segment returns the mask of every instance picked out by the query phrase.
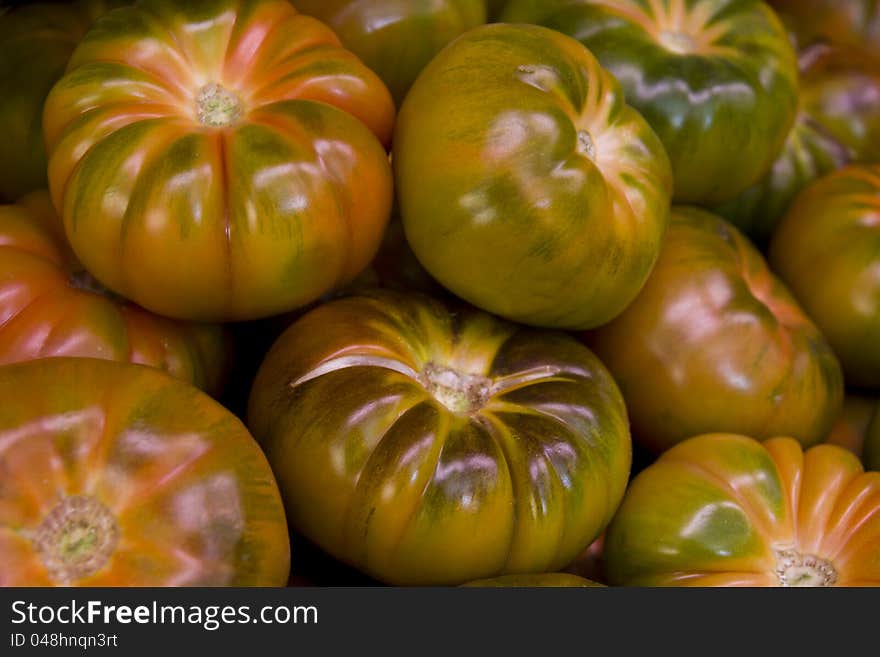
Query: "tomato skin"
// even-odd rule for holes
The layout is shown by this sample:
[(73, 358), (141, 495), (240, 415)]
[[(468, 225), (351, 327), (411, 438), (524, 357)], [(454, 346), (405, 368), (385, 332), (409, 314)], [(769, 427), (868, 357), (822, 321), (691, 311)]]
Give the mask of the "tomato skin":
[(763, 247), (768, 244), (774, 229), (798, 194), (813, 181), (852, 162), (868, 162), (880, 160), (880, 65), (852, 50), (818, 44), (802, 50), (799, 112), (781, 153), (766, 176), (733, 201), (715, 210), (736, 225)]
[[(285, 586), (290, 568), (289, 540), (283, 507), (275, 480), (262, 452), (240, 421), (204, 393), (153, 368), (88, 358), (51, 358), (0, 367), (0, 491), (0, 586)], [(91, 541), (76, 540), (86, 528)]]
[(602, 532), (623, 494), (632, 458), (625, 406), (609, 373), (590, 351), (566, 334), (524, 329), (475, 310), (451, 306), (420, 295), (377, 291), (324, 304), (294, 323), (272, 347), (254, 381), (248, 412), (249, 425), (273, 465), (293, 528), (337, 559), (383, 582), (401, 585), (452, 585), (505, 574), (557, 571), (571, 561)]
[(387, 85), (398, 107), (421, 70), (445, 45), (467, 30), (487, 22), (487, 0), (295, 0), (293, 4), (303, 13), (316, 17), (332, 27), (346, 47), (359, 56)]
[(49, 93), (44, 112), (44, 131), (50, 155), (49, 178), (53, 201), (64, 218), (66, 233), (79, 259), (105, 286), (155, 312), (174, 318), (202, 321), (240, 321), (280, 314), (302, 307), (354, 279), (373, 259), (390, 213), (393, 183), (386, 150), (394, 120), (393, 102), (385, 85), (318, 20), (298, 14), (285, 0), (219, 0), (209, 5), (147, 0), (99, 18), (74, 52), (68, 72)]
[(526, 588), (549, 587), (553, 588), (574, 587), (603, 587), (602, 584), (569, 573), (545, 573), (538, 574), (509, 575), (473, 581), (462, 585), (466, 587), (515, 588)]
[(865, 473), (857, 458), (845, 449), (831, 445), (819, 445), (805, 450), (791, 438), (773, 438), (763, 443), (740, 435), (712, 434), (696, 437), (673, 447), (634, 479), (619, 510), (609, 528), (605, 548), (605, 570), (611, 585), (644, 586), (796, 586), (801, 585), (880, 586), (880, 561), (877, 557), (877, 546), (880, 541), (880, 473)]
[(120, 0), (79, 0), (71, 3), (36, 3), (15, 8), (0, 16), (0, 123), (3, 127), (3, 147), (0, 151), (0, 203), (10, 203), (27, 193), (47, 186), (47, 162), (41, 123), (42, 108), (51, 87), (62, 75), (77, 42), (85, 33), (93, 20), (110, 9), (127, 3)]
[(475, 28), (448, 46), (425, 68), (403, 102), (395, 132), (393, 158), (400, 210), (407, 240), (421, 263), (442, 285), (470, 303), (508, 319), (535, 326), (574, 329), (598, 326), (617, 315), (639, 291), (656, 258), (668, 216), (671, 177), (663, 146), (639, 114), (625, 103), (618, 84), (580, 44), (562, 34), (536, 26), (496, 24)]
[(774, 234), (770, 247), (770, 262), (826, 336), (840, 358), (848, 385), (870, 389), (880, 388), (880, 288), (880, 165), (853, 165), (816, 181), (798, 196)]
[(43, 357), (73, 356), (97, 358), (142, 364), (164, 369), (176, 378), (189, 382), (213, 394), (220, 393), (229, 364), (230, 337), (222, 327), (177, 322), (152, 314), (122, 299), (101, 292), (70, 251), (63, 234), (63, 227), (46, 192), (38, 191), (23, 196), (18, 204), (0, 206), (0, 365)]
[(863, 49), (866, 53), (880, 60), (880, 6), (873, 0), (847, 0), (843, 2), (839, 0), (768, 0), (768, 4), (778, 11), (788, 25), (792, 27), (800, 40), (804, 43), (820, 41)]
[(840, 410), (843, 396), (843, 380), (840, 365), (826, 340), (785, 287), (768, 268), (762, 256), (735, 227), (713, 214), (691, 207), (676, 207), (660, 258), (640, 296), (616, 320), (586, 336), (586, 340), (612, 372), (626, 400), (635, 440), (655, 453), (691, 436), (712, 432), (743, 433), (761, 439), (787, 434), (810, 446), (826, 437)]
[(629, 103), (639, 110), (659, 136), (671, 160), (675, 183), (674, 200), (680, 204), (716, 205), (729, 201), (763, 177), (780, 151), (796, 115), (798, 77), (796, 55), (780, 20), (762, 1), (716, 0), (695, 3), (682, 0), (556, 0), (549, 2), (511, 0), (502, 15), (502, 20), (535, 22), (568, 34), (586, 45), (605, 68), (619, 79)]

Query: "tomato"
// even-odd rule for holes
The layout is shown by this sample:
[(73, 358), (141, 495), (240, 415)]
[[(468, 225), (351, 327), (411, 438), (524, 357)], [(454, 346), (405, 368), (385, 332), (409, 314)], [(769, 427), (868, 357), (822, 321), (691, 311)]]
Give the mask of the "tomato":
[(172, 321), (146, 311), (108, 292), (79, 264), (66, 243), (61, 223), (46, 192), (36, 191), (22, 197), (18, 204), (0, 206), (0, 365), (43, 357), (70, 356), (101, 358), (144, 364), (164, 369), (174, 376), (216, 394), (222, 387), (229, 364), (230, 338), (221, 327)]
[(279, 314), (304, 305), (352, 279), (369, 264), (377, 249), (391, 208), (392, 180), (386, 149), (394, 118), (393, 102), (385, 85), (318, 20), (298, 14), (285, 0), (222, 0), (200, 4), (145, 0), (133, 7), (116, 10), (99, 19), (76, 49), (67, 74), (55, 85), (46, 102), (43, 125), (50, 154), (49, 178), (54, 204), (60, 209), (72, 247), (84, 265), (105, 286), (155, 312), (177, 318), (203, 321), (237, 321)]
[(874, 0), (769, 0), (769, 4), (773, 6), (793, 28), (803, 42), (824, 41), (861, 48), (875, 57), (880, 58), (880, 5)]
[(634, 479), (608, 531), (605, 549), (606, 569), (611, 584), (637, 586), (880, 586), (880, 473), (865, 473), (857, 458), (845, 449), (823, 444), (805, 450), (791, 438), (773, 438), (764, 443), (739, 435), (717, 434), (696, 437), (672, 448)]
[(768, 268), (762, 256), (729, 222), (696, 208), (676, 207), (660, 258), (641, 294), (619, 318), (586, 337), (589, 344), (612, 372), (624, 395), (632, 424), (634, 440), (656, 452), (695, 435), (713, 432), (743, 433), (761, 439), (786, 434), (810, 446), (826, 437), (838, 414), (843, 398), (843, 379), (839, 363), (826, 340), (783, 285)]
[(800, 103), (798, 116), (781, 153), (766, 176), (735, 200), (717, 209), (718, 213), (731, 221), (763, 245), (768, 243), (773, 230), (799, 192), (814, 180), (851, 162), (866, 162), (880, 160), (880, 66), (852, 51), (815, 44), (801, 53), (802, 74), (799, 93)]
[(285, 586), (290, 568), (289, 538), (280, 494), (264, 455), (241, 422), (206, 394), (153, 368), (88, 358), (52, 358), (0, 367), (0, 544), (0, 586)]
[(612, 377), (591, 352), (565, 333), (525, 329), (472, 309), (448, 305), (425, 296), (382, 290), (325, 303), (295, 322), (272, 347), (255, 378), (248, 411), (249, 427), (264, 449), (277, 476), (292, 527), (334, 557), (379, 580), (393, 584), (452, 585), (497, 575), (556, 571), (570, 562), (602, 532), (622, 497), (629, 475), (631, 446), (625, 407)]
[(487, 21), (487, 0), (293, 0), (293, 4), (303, 13), (314, 16), (332, 27), (344, 45), (359, 56), (387, 85), (398, 105), (421, 70), (445, 45), (464, 32)]
[(95, 18), (115, 6), (127, 4), (121, 0), (78, 0), (67, 4), (53, 3), (36, 3), (15, 8), (0, 16), (0, 124), (3, 128), (3, 147), (0, 151), (0, 202), (13, 202), (26, 193), (47, 186), (47, 165), (41, 121), (42, 107), (50, 88), (62, 75), (73, 49)]
[(748, 0), (708, 0), (700, 2), (669, 0), (512, 0), (502, 14), (503, 20), (538, 22), (580, 40), (621, 83), (628, 102), (641, 112), (660, 137), (672, 161), (676, 202), (710, 205), (723, 203), (738, 195), (765, 175), (782, 147), (796, 113), (798, 72), (795, 52), (779, 19), (763, 2)]
[(467, 587), (526, 588), (551, 587), (555, 588), (570, 587), (602, 587), (602, 584), (569, 573), (546, 573), (540, 574), (509, 575), (473, 581), (463, 585)]
[(641, 116), (625, 103), (618, 84), (584, 47), (566, 36), (540, 27), (496, 24), (473, 29), (448, 46), (426, 67), (403, 102), (395, 132), (393, 158), (398, 197), (406, 238), (420, 262), (442, 285), (472, 304), (506, 318), (536, 326), (575, 329), (602, 325), (624, 309), (642, 286), (656, 258), (667, 221), (671, 184), (668, 162), (660, 142)]
[(775, 232), (770, 248), (770, 262), (826, 336), (841, 360), (848, 384), (858, 387), (880, 388), (880, 251), (880, 165), (854, 165), (823, 178), (811, 185), (799, 195)]
[(865, 448), (866, 438), (878, 405), (878, 399), (848, 393), (844, 399), (842, 410), (825, 442), (843, 447), (861, 458)]

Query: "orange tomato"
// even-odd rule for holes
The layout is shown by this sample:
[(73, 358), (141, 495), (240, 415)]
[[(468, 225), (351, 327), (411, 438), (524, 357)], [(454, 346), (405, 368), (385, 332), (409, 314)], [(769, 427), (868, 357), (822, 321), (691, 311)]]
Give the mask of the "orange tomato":
[(73, 54), (66, 74), (49, 93), (44, 112), (44, 131), (49, 153), (49, 181), (54, 203), (62, 215), (67, 235), (79, 260), (103, 285), (152, 311), (175, 318), (204, 321), (236, 321), (276, 315), (305, 305), (355, 278), (374, 257), (390, 212), (393, 185), (386, 150), (394, 120), (394, 105), (386, 87), (322, 22), (299, 14), (286, 0), (225, 0), (196, 4), (159, 0), (148, 0), (103, 15), (91, 28)]
[(86, 358), (53, 358), (0, 367), (0, 533), (0, 586), (284, 586), (289, 579), (290, 557), (286, 519), (277, 485), (263, 453), (240, 421), (204, 393), (153, 368)]

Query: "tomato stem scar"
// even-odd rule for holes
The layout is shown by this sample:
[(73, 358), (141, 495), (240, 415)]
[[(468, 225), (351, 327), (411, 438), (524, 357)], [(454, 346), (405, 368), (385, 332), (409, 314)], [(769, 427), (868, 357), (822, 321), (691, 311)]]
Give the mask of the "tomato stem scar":
[(211, 127), (223, 127), (234, 123), (241, 115), (243, 111), (243, 103), (237, 95), (216, 83), (211, 83), (201, 88), (196, 99), (196, 111), (199, 122), (203, 125)]
[(65, 498), (48, 513), (33, 535), (32, 542), (53, 581), (65, 585), (96, 573), (106, 564), (115, 549), (119, 535), (118, 525), (110, 510), (95, 498), (87, 496), (71, 496)]

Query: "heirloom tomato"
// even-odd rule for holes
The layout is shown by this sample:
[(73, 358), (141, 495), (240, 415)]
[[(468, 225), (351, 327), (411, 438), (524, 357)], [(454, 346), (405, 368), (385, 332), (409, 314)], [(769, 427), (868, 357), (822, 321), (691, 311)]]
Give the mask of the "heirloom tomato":
[(864, 396), (848, 393), (844, 399), (842, 410), (825, 442), (843, 447), (854, 453), (858, 457), (862, 458), (866, 445), (866, 439), (878, 406), (878, 400)]
[(156, 312), (175, 318), (209, 321), (245, 320), (282, 313), (306, 304), (354, 278), (373, 258), (390, 212), (393, 184), (384, 143), (389, 141), (394, 115), (393, 103), (386, 86), (317, 19), (301, 15), (285, 0), (218, 0), (194, 3), (145, 0), (102, 16), (77, 47), (66, 74), (50, 92), (44, 111), (44, 129), (50, 155), (49, 186), (74, 250), (87, 269), (107, 287)]
[(641, 112), (660, 137), (670, 158), (675, 179), (675, 200), (680, 203), (717, 204), (728, 201), (759, 180), (765, 174), (780, 151), (796, 114), (798, 77), (796, 53), (778, 17), (765, 3), (755, 0), (550, 0), (511, 0), (502, 15), (503, 20), (536, 22), (579, 39), (620, 82), (628, 102)]
[(880, 4), (875, 0), (769, 0), (769, 4), (776, 9), (804, 43), (823, 41), (844, 45), (854, 46), (864, 50), (873, 57), (880, 59)]
[(3, 130), (3, 147), (0, 151), (0, 202), (13, 202), (24, 194), (47, 186), (47, 164), (41, 120), (43, 104), (52, 86), (63, 74), (70, 55), (94, 19), (111, 8), (129, 3), (122, 0), (79, 0), (69, 3), (36, 3), (14, 8), (0, 16), (0, 124)]
[(552, 588), (575, 587), (602, 587), (602, 584), (569, 573), (546, 573), (540, 574), (505, 575), (500, 577), (477, 580), (464, 584), (465, 587), (520, 588), (538, 588), (548, 587)]
[(858, 387), (880, 389), (880, 165), (853, 165), (816, 181), (799, 195), (775, 231), (770, 248), (770, 262), (828, 339), (841, 361), (848, 384)]
[(845, 449), (831, 445), (819, 445), (806, 450), (791, 438), (772, 438), (762, 443), (751, 438), (727, 433), (698, 436), (673, 447), (634, 479), (608, 531), (605, 549), (605, 565), (610, 584), (637, 586), (880, 586), (880, 473), (865, 473), (857, 458)]
[(743, 433), (761, 439), (786, 434), (808, 445), (824, 440), (839, 413), (843, 395), (843, 379), (839, 363), (828, 343), (781, 282), (772, 274), (759, 252), (729, 222), (697, 208), (676, 207), (660, 258), (641, 294), (618, 319), (587, 336), (588, 343), (612, 372), (626, 400), (635, 440), (656, 452), (697, 434), (716, 432)]
[(426, 64), (448, 43), (467, 30), (487, 22), (486, 0), (293, 0), (293, 4), (302, 12), (320, 19), (334, 29), (344, 45), (360, 57), (387, 85), (397, 103), (401, 102), (412, 83)]
[(459, 297), (498, 315), (530, 325), (574, 329), (602, 325), (624, 309), (642, 286), (656, 258), (667, 222), (672, 182), (667, 158), (660, 142), (642, 117), (626, 104), (617, 82), (582, 45), (562, 34), (536, 26), (495, 24), (472, 29), (444, 49), (422, 72), (402, 105), (395, 133), (393, 162), (405, 235), (418, 259), (433, 277)]
[(854, 51), (817, 44), (801, 52), (801, 81), (799, 91), (799, 111), (783, 150), (765, 177), (733, 201), (717, 209), (718, 213), (731, 221), (762, 245), (767, 245), (775, 227), (799, 192), (814, 180), (851, 162), (867, 162), (880, 160), (880, 65), (872, 62)]
[(46, 192), (36, 191), (22, 197), (18, 204), (0, 206), (0, 364), (45, 357), (66, 356), (90, 357), (132, 362), (162, 368), (174, 376), (215, 394), (220, 391), (229, 363), (230, 337), (221, 327), (172, 321), (146, 311), (108, 292), (77, 262), (65, 240), (62, 225)]
[(522, 328), (473, 309), (445, 304), (422, 295), (376, 291), (323, 304), (293, 324), (270, 350), (255, 380), (249, 406), (249, 426), (266, 451), (278, 479), (292, 527), (338, 559), (391, 584), (450, 585), (499, 575), (556, 571), (570, 562), (602, 532), (624, 493), (631, 461), (631, 445), (625, 407), (613, 379), (592, 352), (565, 333)]
[(153, 368), (90, 358), (54, 358), (0, 366), (0, 547), (0, 586), (284, 586), (289, 576), (290, 558), (286, 520), (277, 485), (262, 451), (239, 420), (204, 393)]

